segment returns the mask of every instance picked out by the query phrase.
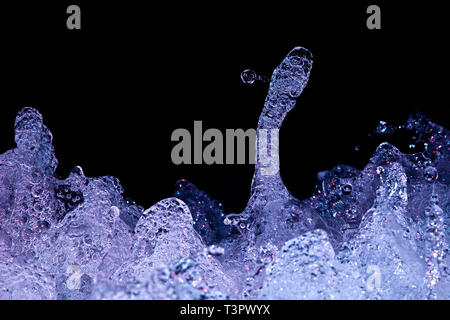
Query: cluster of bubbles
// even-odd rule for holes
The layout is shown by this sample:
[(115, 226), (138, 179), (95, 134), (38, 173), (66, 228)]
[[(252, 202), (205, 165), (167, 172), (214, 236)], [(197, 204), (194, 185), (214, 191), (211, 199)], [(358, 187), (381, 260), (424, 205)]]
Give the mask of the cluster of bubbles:
[[(343, 164), (319, 173), (315, 190), (310, 198), (302, 200), (294, 198), (284, 185), (278, 171), (268, 175), (262, 173), (263, 164), (257, 161), (248, 204), (242, 213), (226, 213), (224, 206), (186, 180), (178, 181), (172, 198), (162, 200), (146, 210), (130, 199), (125, 199), (120, 182), (114, 177), (86, 177), (80, 167), (76, 167), (65, 180), (58, 179), (54, 173), (57, 165), (50, 133), (37, 109), (25, 108), (18, 114), (15, 127), (17, 148), (0, 155), (0, 299), (317, 299), (450, 299), (449, 254), (450, 170), (449, 131), (420, 115), (413, 115), (402, 128), (413, 133), (414, 144), (423, 146), (422, 151), (408, 154), (401, 153), (396, 147), (386, 142), (379, 145), (366, 167), (362, 171)], [(258, 122), (258, 129), (277, 130), (307, 84), (312, 65), (312, 54), (299, 46), (293, 49), (273, 73), (264, 107)], [(382, 121), (376, 131), (388, 139), (395, 129)], [(248, 70), (242, 77), (251, 83), (258, 77)]]

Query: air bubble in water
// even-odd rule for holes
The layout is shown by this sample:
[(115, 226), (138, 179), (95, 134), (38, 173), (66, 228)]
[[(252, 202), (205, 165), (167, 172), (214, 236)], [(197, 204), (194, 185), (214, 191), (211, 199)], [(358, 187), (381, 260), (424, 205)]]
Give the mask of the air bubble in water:
[(425, 179), (430, 182), (436, 179), (437, 179), (438, 175), (437, 169), (434, 167), (430, 166), (426, 168), (425, 167), (424, 173)]
[(352, 185), (350, 184), (344, 184), (341, 189), (343, 194), (345, 195), (349, 195), (352, 191)]

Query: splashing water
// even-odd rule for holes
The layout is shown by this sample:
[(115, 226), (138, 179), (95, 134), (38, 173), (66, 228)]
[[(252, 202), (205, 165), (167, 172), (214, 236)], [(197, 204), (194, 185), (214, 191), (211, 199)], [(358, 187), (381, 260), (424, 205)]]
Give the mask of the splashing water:
[[(177, 181), (174, 197), (163, 200), (146, 210), (129, 199), (124, 199), (120, 182), (114, 177), (88, 178), (78, 166), (63, 181), (53, 175), (57, 165), (50, 133), (37, 109), (25, 108), (18, 114), (15, 125), (16, 148), (0, 155), (0, 299), (356, 299), (450, 299), (448, 242), (450, 199), (449, 131), (419, 115), (411, 116), (403, 128), (413, 133), (411, 145), (424, 147), (420, 153), (404, 154), (388, 143), (381, 144), (363, 171), (344, 165), (319, 173), (315, 192), (309, 199), (299, 200), (292, 196), (284, 185), (279, 173), (278, 148), (278, 132), (286, 115), (295, 105), (308, 81), (312, 66), (312, 55), (308, 50), (298, 47), (293, 49), (273, 72), (267, 97), (258, 122), (258, 156), (248, 204), (243, 212), (227, 214), (221, 204), (186, 180)], [(385, 122), (380, 122), (376, 132), (386, 137), (396, 130)], [(244, 82), (253, 83), (258, 75), (246, 69)], [(277, 161), (269, 165), (265, 160), (265, 153)]]

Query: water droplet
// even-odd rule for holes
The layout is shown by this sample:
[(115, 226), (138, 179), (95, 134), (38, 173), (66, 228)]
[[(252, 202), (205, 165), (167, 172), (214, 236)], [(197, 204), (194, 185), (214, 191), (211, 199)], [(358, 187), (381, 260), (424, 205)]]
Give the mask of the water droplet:
[(256, 71), (254, 71), (250, 69), (246, 69), (241, 73), (241, 77), (242, 81), (246, 84), (252, 84), (257, 80), (257, 76), (255, 72)]
[(385, 134), (387, 131), (387, 126), (386, 122), (382, 121), (380, 121), (377, 127), (377, 133), (380, 134)]

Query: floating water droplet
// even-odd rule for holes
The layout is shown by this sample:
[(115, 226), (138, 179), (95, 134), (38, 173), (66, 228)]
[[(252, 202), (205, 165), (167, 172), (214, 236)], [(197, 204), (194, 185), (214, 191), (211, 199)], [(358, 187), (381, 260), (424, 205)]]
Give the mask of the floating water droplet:
[(437, 169), (435, 167), (429, 166), (426, 169), (425, 167), (424, 173), (425, 179), (430, 182), (436, 179), (437, 179), (438, 175)]
[(250, 69), (246, 69), (241, 73), (241, 77), (242, 81), (246, 84), (252, 84), (257, 80), (257, 76), (255, 72), (256, 71), (254, 71)]
[(387, 125), (385, 121), (380, 121), (377, 127), (377, 133), (380, 134), (385, 134), (387, 131)]

